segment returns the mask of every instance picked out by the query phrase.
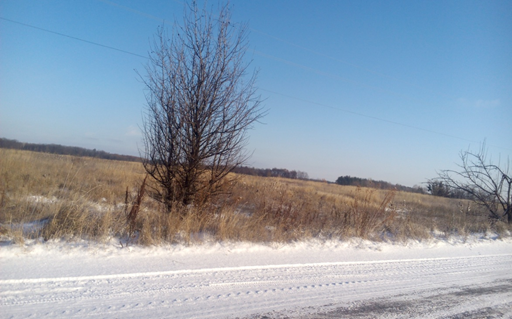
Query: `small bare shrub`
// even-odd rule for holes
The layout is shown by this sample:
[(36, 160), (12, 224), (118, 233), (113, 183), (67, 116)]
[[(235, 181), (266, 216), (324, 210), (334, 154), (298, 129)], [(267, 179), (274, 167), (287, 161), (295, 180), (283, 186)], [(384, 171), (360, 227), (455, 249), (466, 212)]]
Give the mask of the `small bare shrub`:
[[(132, 201), (132, 206), (130, 212), (126, 215), (128, 227), (128, 231), (130, 238), (135, 230), (135, 224), (137, 216), (141, 206), (142, 200), (144, 196), (145, 192), (145, 188), (146, 182), (148, 176), (146, 175), (137, 193), (137, 195), (133, 202)], [(125, 199), (125, 212), (126, 212), (128, 205), (128, 190), (127, 188)]]

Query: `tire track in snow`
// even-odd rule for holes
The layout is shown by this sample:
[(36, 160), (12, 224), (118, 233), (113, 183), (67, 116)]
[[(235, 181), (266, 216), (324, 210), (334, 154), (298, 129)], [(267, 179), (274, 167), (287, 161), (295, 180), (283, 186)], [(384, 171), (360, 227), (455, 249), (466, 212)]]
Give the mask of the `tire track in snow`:
[[(144, 313), (151, 313), (157, 316), (210, 318), (223, 317), (242, 312), (246, 314), (279, 308), (297, 307), (305, 303), (316, 304), (330, 300), (356, 300), (386, 294), (444, 287), (448, 287), (469, 275), (485, 282), (509, 272), (509, 266), (512, 262), (512, 254), (501, 255), (357, 262), (318, 263), (218, 268), (91, 276), (8, 280), (0, 280), (0, 306), (14, 317), (24, 317), (31, 314), (40, 317), (106, 316), (113, 314), (123, 317), (136, 317)], [(60, 312), (54, 309), (63, 308)]]
[[(207, 287), (237, 286), (239, 287), (261, 285), (270, 285), (285, 282), (289, 284), (298, 281), (297, 277), (302, 281), (317, 277), (317, 272), (330, 274), (322, 276), (323, 280), (340, 278), (348, 276), (362, 276), (368, 272), (373, 273), (376, 269), (361, 269), (353, 271), (345, 271), (333, 274), (339, 266), (347, 266), (345, 265), (332, 265), (326, 266), (320, 263), (318, 267), (313, 267), (309, 265), (301, 267), (289, 267), (288, 274), (277, 276), (269, 276), (266, 274), (258, 273), (256, 277), (267, 279), (251, 280), (247, 280), (239, 271), (245, 272), (247, 269), (230, 269), (230, 276), (221, 276), (225, 278), (220, 282), (207, 282), (195, 283), (197, 278), (187, 278), (187, 276), (163, 276), (160, 274), (146, 274), (143, 276), (130, 276), (124, 277), (120, 276), (98, 279), (100, 276), (82, 277), (78, 280), (74, 280), (69, 278), (59, 278), (66, 282), (70, 283), (73, 287), (64, 288), (61, 284), (56, 284), (61, 280), (46, 282), (46, 280), (34, 283), (30, 282), (19, 281), (18, 284), (29, 284), (29, 288), (22, 290), (7, 290), (0, 293), (0, 295), (12, 295), (21, 294), (27, 291), (36, 292), (50, 292), (55, 293), (84, 290), (79, 285), (98, 286), (103, 284), (107, 284), (111, 287), (123, 282), (122, 291), (118, 292), (115, 289), (110, 292), (110, 295), (133, 293), (141, 293), (155, 291), (164, 291), (177, 292), (189, 290), (195, 290)], [(129, 282), (134, 278), (138, 278), (144, 280), (160, 280), (178, 279), (182, 281), (186, 279), (189, 283), (185, 285), (176, 285), (163, 287), (159, 286), (152, 286), (146, 287), (146, 284), (141, 287), (138, 283), (132, 284)], [(397, 274), (404, 275), (414, 275), (423, 273), (422, 267), (420, 270), (413, 271), (414, 267), (399, 268), (395, 270), (386, 272), (385, 275), (389, 277)], [(436, 271), (447, 271), (453, 269), (458, 269), (457, 273), (471, 272), (471, 269), (461, 270), (460, 265), (445, 267), (441, 267), (437, 265)], [(352, 284), (364, 282), (368, 282), (370, 280), (347, 281), (342, 283), (324, 282), (316, 285), (320, 287), (339, 284)], [(1, 283), (4, 288), (17, 284), (10, 281), (10, 284)], [(487, 271), (492, 271), (495, 267), (486, 268)], [(254, 279), (254, 273), (252, 273), (249, 279)], [(373, 278), (372, 282), (379, 281), (379, 280)], [(436, 276), (437, 272), (430, 275)], [(276, 269), (283, 269), (283, 267), (279, 267)], [(213, 277), (221, 277), (217, 275)], [(217, 268), (214, 273), (218, 271)]]
[(374, 265), (380, 264), (431, 261), (458, 260), (462, 260), (480, 258), (488, 258), (504, 256), (512, 256), (512, 254), (498, 254), (494, 255), (481, 255), (458, 257), (426, 258), (418, 259), (383, 260), (375, 261), (340, 262), (311, 263), (301, 264), (258, 265), (254, 266), (227, 267), (217, 268), (193, 269), (186, 269), (166, 271), (119, 274), (88, 276), (66, 277), (44, 278), (14, 279), (0, 280), (0, 285), (8, 284), (23, 283), (53, 282), (60, 281), (95, 280), (122, 278), (135, 278), (149, 276), (167, 276), (187, 274), (219, 272), (226, 272), (235, 270), (265, 270), (287, 268), (319, 267), (324, 266), (338, 266), (365, 265), (369, 264)]
[[(344, 263), (345, 264), (329, 265), (331, 267), (325, 267), (325, 264), (318, 264), (319, 267), (312, 267), (312, 265), (292, 265), (291, 270), (302, 267), (302, 271), (292, 273), (287, 275), (271, 276), (259, 273), (258, 278), (266, 278), (266, 280), (244, 280), (244, 275), (236, 272), (248, 270), (243, 267), (239, 269), (235, 268), (230, 268), (231, 276), (226, 277), (225, 281), (231, 277), (236, 279), (236, 281), (226, 281), (215, 283), (209, 281), (201, 283), (190, 283), (187, 285), (180, 285), (163, 288), (164, 290), (177, 291), (213, 286), (242, 286), (262, 284), (269, 284), (281, 282), (292, 282), (298, 280), (293, 278), (299, 277), (303, 282), (306, 278), (317, 277), (316, 272), (331, 272), (335, 270), (332, 266), (348, 265)], [(161, 273), (144, 273), (144, 277), (139, 274), (127, 276), (118, 275), (105, 277), (110, 279), (98, 279), (106, 276), (77, 277), (79, 280), (75, 278), (59, 278), (74, 284), (88, 282), (98, 285), (104, 283), (111, 285), (120, 281), (126, 281), (133, 278), (140, 278), (148, 280), (152, 278), (156, 280), (163, 280), (176, 279), (177, 277), (162, 276)], [(396, 274), (409, 275), (424, 273), (423, 267), (415, 267), (420, 270), (412, 271), (413, 267), (406, 267), (407, 270), (399, 268), (393, 271), (387, 271), (386, 275), (389, 276)], [(355, 271), (344, 271), (334, 275), (324, 275), (323, 278), (332, 278), (343, 277), (349, 275), (356, 275), (375, 271), (372, 269), (362, 269)], [(457, 273), (468, 272), (472, 271), (460, 269), (460, 265), (445, 267), (440, 267), (437, 264), (437, 271), (444, 271), (452, 269), (459, 269)], [(74, 290), (78, 290), (78, 287), (70, 288), (58, 288), (50, 289), (55, 285), (44, 285), (45, 289), (56, 292), (61, 291)], [(11, 279), (7, 281), (0, 281), (3, 287), (15, 284)], [(8, 290), (1, 293), (3, 295), (20, 293), (23, 291), (10, 291)], [(33, 286), (29, 289), (33, 292), (42, 290), (38, 289)], [(267, 268), (283, 269), (282, 264), (277, 267), (273, 266)], [(27, 282), (20, 280), (17, 284), (27, 284)], [(148, 291), (148, 288), (142, 287), (139, 291)], [(304, 270), (310, 271), (312, 268), (316, 274), (309, 272), (304, 272)], [(195, 278), (188, 278), (188, 281), (195, 282)], [(185, 280), (186, 276), (181, 276), (179, 280)], [(492, 270), (496, 267), (492, 267), (485, 270)], [(488, 264), (496, 265), (492, 261)], [(46, 278), (42, 283), (48, 282)], [(368, 264), (380, 264), (378, 263), (365, 263)], [(255, 274), (250, 274), (253, 279)], [(270, 281), (268, 278), (275, 278)], [(207, 271), (203, 270), (201, 272), (205, 273)], [(437, 272), (431, 275), (437, 275)], [(62, 280), (56, 280), (57, 283)], [(217, 272), (218, 268), (213, 271)], [(263, 269), (259, 266), (258, 269)]]

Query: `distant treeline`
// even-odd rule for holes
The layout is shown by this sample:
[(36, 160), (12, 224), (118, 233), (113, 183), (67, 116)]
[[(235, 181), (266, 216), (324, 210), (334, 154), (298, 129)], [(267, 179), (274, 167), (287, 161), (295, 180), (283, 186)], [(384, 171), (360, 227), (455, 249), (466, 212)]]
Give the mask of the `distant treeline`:
[[(56, 144), (46, 144), (26, 143), (4, 138), (0, 138), (0, 148), (15, 149), (64, 155), (81, 156), (91, 157), (112, 160), (130, 161), (141, 162), (141, 158), (133, 156), (114, 154), (103, 151), (94, 150), (78, 147), (65, 146)], [(309, 178), (307, 173), (299, 171), (275, 168), (271, 169), (263, 169), (241, 166), (234, 170), (235, 173), (258, 176), (269, 177), (278, 177), (307, 180)]]
[(383, 181), (376, 181), (369, 179), (355, 177), (349, 176), (340, 176), (335, 183), (341, 185), (348, 185), (353, 186), (368, 187), (380, 189), (394, 189), (399, 191), (403, 191), (417, 193), (425, 193), (425, 190), (421, 186), (415, 187), (409, 187), (398, 184), (393, 184)]
[(140, 162), (141, 160), (139, 157), (126, 155), (114, 154), (103, 151), (94, 149), (93, 150), (77, 147), (66, 146), (55, 144), (45, 144), (25, 143), (0, 137), (0, 148), (14, 149), (48, 153), (64, 155), (82, 156), (98, 158), (111, 160), (130, 161)]
[[(139, 157), (126, 155), (114, 154), (103, 151), (99, 151), (95, 149), (91, 150), (86, 148), (66, 146), (55, 144), (45, 144), (25, 143), (14, 140), (4, 138), (0, 138), (0, 148), (15, 149), (64, 155), (82, 156), (113, 160), (141, 162), (143, 160)], [(347, 176), (340, 176), (335, 183), (342, 185), (347, 185), (376, 188), (381, 189), (395, 189), (400, 191), (404, 191), (418, 193), (425, 193), (425, 189), (421, 187), (408, 187), (397, 184), (393, 184), (383, 181), (376, 181), (369, 179)], [(278, 177), (294, 179), (310, 180), (307, 172), (291, 170), (280, 168), (264, 169), (242, 166), (233, 169), (235, 173), (263, 177)], [(446, 196), (446, 194), (439, 194), (442, 192), (433, 192), (429, 189), (430, 193), (440, 196)], [(448, 197), (456, 197), (452, 195)], [(439, 189), (436, 186), (436, 191)]]
[(267, 169), (262, 169), (250, 167), (240, 166), (234, 169), (234, 173), (249, 175), (265, 177), (281, 177), (286, 178), (307, 180), (310, 178), (306, 172), (291, 170), (277, 168)]

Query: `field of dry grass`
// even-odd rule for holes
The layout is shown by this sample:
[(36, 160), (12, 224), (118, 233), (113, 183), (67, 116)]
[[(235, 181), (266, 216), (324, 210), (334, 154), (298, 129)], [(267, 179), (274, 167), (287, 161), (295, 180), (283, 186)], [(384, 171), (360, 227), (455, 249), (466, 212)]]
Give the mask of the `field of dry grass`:
[(391, 240), (422, 239), (437, 236), (464, 235), (494, 231), (503, 234), (511, 228), (501, 223), (491, 225), (484, 211), (467, 201), (435, 197), (427, 195), (360, 188), (311, 181), (232, 175), (231, 192), (200, 208), (192, 207), (176, 208), (175, 212), (167, 214), (161, 205), (148, 196), (144, 197), (139, 211), (131, 224), (126, 219), (145, 175), (141, 163), (112, 161), (14, 150), (0, 149), (0, 212), (1, 236), (6, 240), (21, 242), (28, 238), (48, 239), (89, 239), (101, 241), (118, 238), (122, 241), (144, 244), (175, 243), (187, 243), (204, 240), (225, 240), (267, 242), (284, 242), (312, 238), (324, 239), (357, 237), (375, 240)]

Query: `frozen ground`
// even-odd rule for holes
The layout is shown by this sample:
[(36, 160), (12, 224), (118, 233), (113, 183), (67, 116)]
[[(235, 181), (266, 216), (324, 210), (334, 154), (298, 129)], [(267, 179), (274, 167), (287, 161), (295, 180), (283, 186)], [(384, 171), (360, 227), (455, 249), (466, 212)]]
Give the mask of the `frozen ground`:
[(174, 246), (151, 248), (132, 247), (122, 248), (115, 242), (103, 245), (87, 243), (27, 243), (23, 246), (3, 245), (0, 249), (0, 316), (4, 318), (60, 318), (304, 318), (512, 318), (512, 239), (474, 238), (465, 240), (438, 240), (420, 243), (398, 244), (378, 243), (356, 240), (345, 242), (306, 242), (287, 245), (221, 244), (209, 244), (188, 247)]

